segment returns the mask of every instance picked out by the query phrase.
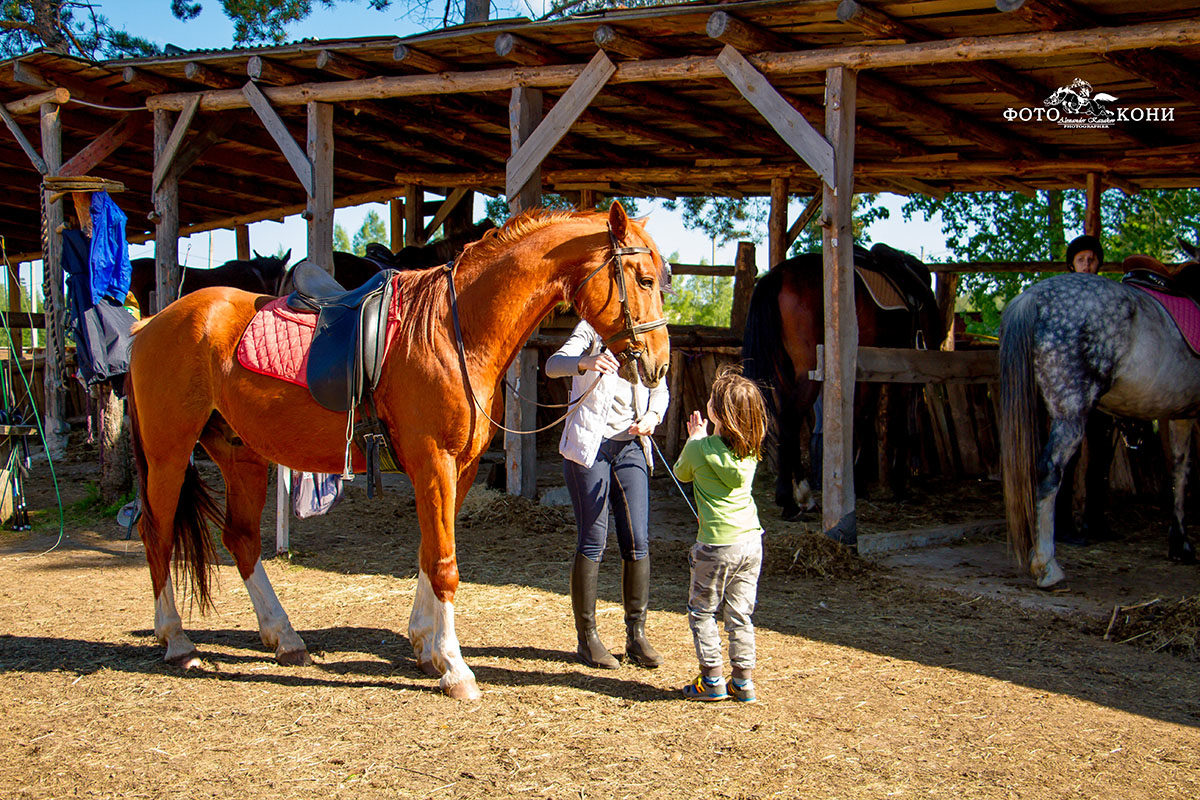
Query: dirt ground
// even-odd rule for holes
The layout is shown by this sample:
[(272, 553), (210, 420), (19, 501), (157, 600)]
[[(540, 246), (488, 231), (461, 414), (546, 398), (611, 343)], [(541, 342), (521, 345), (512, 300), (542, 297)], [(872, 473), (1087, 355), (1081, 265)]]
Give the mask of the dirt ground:
[[(687, 548), (695, 533), (690, 514), (665, 477), (653, 479), (654, 586), (648, 632), (667, 660), (661, 669), (592, 670), (576, 663), (566, 579), (574, 538), (569, 509), (528, 506), (475, 487), (460, 520), (458, 550), (463, 581), (456, 603), (457, 634), (484, 693), (480, 702), (453, 702), (416, 668), (405, 630), (415, 583), (417, 529), (410, 486), (396, 477), (384, 499), (368, 502), (359, 482), (332, 515), (293, 523), (291, 558), (273, 558), (274, 505), (263, 518), (265, 568), (316, 663), (304, 668), (280, 668), (259, 642), (247, 592), (232, 566), (222, 566), (214, 615), (184, 617), (203, 658), (203, 668), (184, 673), (165, 664), (152, 632), (153, 604), (140, 541), (125, 541), (112, 519), (84, 506), (95, 471), (86, 452), (57, 470), (68, 519), (62, 541), (46, 464), (35, 465), (30, 504), (37, 512), (34, 532), (0, 532), (0, 791), (3, 797), (382, 798), (883, 798), (1200, 798), (1200, 664), (1164, 647), (1155, 652), (1106, 634), (1114, 607), (1200, 595), (1200, 569), (1165, 562), (1165, 510), (1117, 500), (1113, 518), (1122, 541), (1062, 551), (1068, 586), (1043, 593), (1012, 569), (999, 536), (867, 559), (830, 550), (809, 523), (782, 523), (770, 506), (766, 480), (760, 488), (768, 558), (757, 607), (759, 704), (689, 704), (678, 693), (697, 669), (686, 619)], [(895, 530), (1000, 516), (998, 485), (921, 486), (915, 501), (903, 505), (868, 499), (859, 506), (863, 530)], [(600, 633), (616, 652), (623, 644), (615, 544), (601, 570)]]

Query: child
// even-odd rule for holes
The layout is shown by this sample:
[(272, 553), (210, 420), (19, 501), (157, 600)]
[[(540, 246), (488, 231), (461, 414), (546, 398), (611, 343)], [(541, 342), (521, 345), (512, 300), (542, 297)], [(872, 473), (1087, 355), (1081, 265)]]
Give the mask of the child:
[[(764, 401), (757, 386), (732, 365), (718, 371), (706, 409), (715, 431), (708, 436), (708, 422), (695, 410), (688, 421), (689, 437), (673, 469), (680, 481), (692, 481), (699, 514), (698, 538), (690, 553), (691, 577), (688, 612), (701, 674), (682, 690), (686, 698), (704, 701), (732, 699), (744, 702), (756, 702), (752, 673), (755, 662), (755, 643), (752, 619), (762, 558), (761, 529), (751, 489), (766, 430), (767, 419)], [(722, 654), (717, 618), (721, 612), (728, 632), (732, 679), (728, 693), (722, 673)]]

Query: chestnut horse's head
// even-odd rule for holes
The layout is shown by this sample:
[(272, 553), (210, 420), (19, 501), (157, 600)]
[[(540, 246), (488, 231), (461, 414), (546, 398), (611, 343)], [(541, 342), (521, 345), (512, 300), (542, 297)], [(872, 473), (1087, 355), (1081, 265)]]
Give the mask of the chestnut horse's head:
[(620, 202), (613, 202), (607, 220), (609, 245), (598, 252), (599, 264), (590, 265), (572, 294), (573, 303), (580, 315), (590, 323), (621, 363), (619, 376), (635, 384), (639, 377), (646, 386), (655, 386), (666, 376), (669, 366), (669, 340), (661, 298), (669, 277), (669, 271), (654, 243), (638, 222), (630, 220)]

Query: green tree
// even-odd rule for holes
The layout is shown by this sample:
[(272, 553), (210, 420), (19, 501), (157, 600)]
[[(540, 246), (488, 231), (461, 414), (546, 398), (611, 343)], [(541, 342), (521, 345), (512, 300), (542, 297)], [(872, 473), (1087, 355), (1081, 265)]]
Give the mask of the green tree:
[[(498, 196), (485, 202), (485, 212), (488, 218), (498, 227), (504, 224), (510, 216), (510, 212), (507, 199), (503, 196)], [(555, 193), (545, 193), (542, 198), (541, 207), (547, 209), (575, 210), (576, 205), (563, 195)], [(607, 210), (615, 199), (619, 199), (629, 216), (637, 216), (638, 212), (637, 200), (630, 198), (619, 198), (605, 197), (600, 199), (597, 206), (597, 210)]]
[[(16, 56), (40, 47), (93, 59), (161, 54), (161, 48), (150, 41), (114, 27), (99, 11), (103, 3), (90, 0), (0, 0), (0, 57)], [(222, 11), (234, 24), (234, 45), (284, 42), (287, 38), (287, 26), (310, 16), (314, 0), (219, 0)], [(184, 22), (195, 18), (204, 10), (202, 1), (169, 0), (172, 14)], [(380, 11), (390, 8), (391, 0), (365, 0), (370, 8)], [(410, 9), (426, 8), (433, 4), (427, 0), (406, 0), (405, 5)], [(338, 2), (358, 2), (358, 0), (315, 0), (323, 6), (332, 7)], [(447, 14), (454, 5), (453, 0), (446, 0)]]
[[(869, 244), (871, 240), (867, 230), (873, 222), (891, 217), (889, 209), (881, 205), (877, 205), (877, 194), (855, 194), (852, 198), (852, 225), (855, 241), (861, 245)], [(823, 246), (823, 230), (820, 223), (821, 214), (817, 213), (801, 231), (790, 249), (792, 255), (821, 251)]]
[(710, 240), (713, 257), (717, 246), (740, 240), (760, 242), (764, 238), (769, 204), (764, 198), (733, 198), (714, 196), (691, 196), (664, 202), (664, 209), (681, 212), (683, 225), (689, 229), (702, 231)]
[[(902, 207), (906, 221), (919, 215), (929, 220), (939, 213), (947, 248), (955, 261), (1061, 261), (1065, 256), (1065, 242), (1082, 232), (1087, 200), (1081, 190), (1038, 192), (1034, 197), (1006, 192), (952, 193), (941, 202), (926, 196), (914, 196)], [(1176, 236), (1200, 239), (1200, 189), (1145, 190), (1133, 196), (1112, 188), (1101, 194), (1101, 236), (1107, 264), (1118, 264), (1128, 255), (1142, 253), (1167, 261), (1180, 257)], [(958, 290), (971, 309), (981, 313), (982, 321), (969, 326), (974, 333), (998, 334), (1000, 313), (1008, 302), (1040, 276), (1036, 273), (968, 273), (963, 275)]]
[(352, 252), (352, 246), (350, 238), (343, 226), (335, 223), (333, 235), (333, 248), (335, 251), (348, 252)]
[(365, 254), (367, 244), (376, 242), (387, 245), (389, 241), (387, 226), (380, 214), (373, 209), (368, 211), (360, 228), (354, 235), (351, 244), (353, 253), (360, 256)]
[(733, 277), (687, 275), (674, 277), (672, 292), (664, 296), (663, 306), (669, 323), (729, 327), (733, 297)]

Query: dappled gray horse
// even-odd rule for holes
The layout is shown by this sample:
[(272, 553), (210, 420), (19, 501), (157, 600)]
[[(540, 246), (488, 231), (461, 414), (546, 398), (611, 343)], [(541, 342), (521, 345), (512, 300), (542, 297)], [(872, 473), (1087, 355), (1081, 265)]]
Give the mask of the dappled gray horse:
[[(1200, 410), (1200, 359), (1191, 352), (1173, 319), (1152, 296), (1136, 288), (1088, 274), (1064, 274), (1036, 283), (1011, 302), (1003, 313), (1000, 342), (1001, 432), (1004, 491), (1010, 548), (1022, 568), (1028, 567), (1040, 587), (1051, 587), (1065, 577), (1054, 555), (1054, 512), (1064, 468), (1080, 446), (1088, 413), (1097, 408), (1114, 415), (1144, 419), (1170, 418), (1174, 459), (1175, 513), (1169, 532), (1168, 557), (1192, 564), (1196, 553), (1183, 528), (1183, 503), (1192, 419)], [(1037, 456), (1040, 436), (1039, 396), (1050, 420), (1049, 437)]]

